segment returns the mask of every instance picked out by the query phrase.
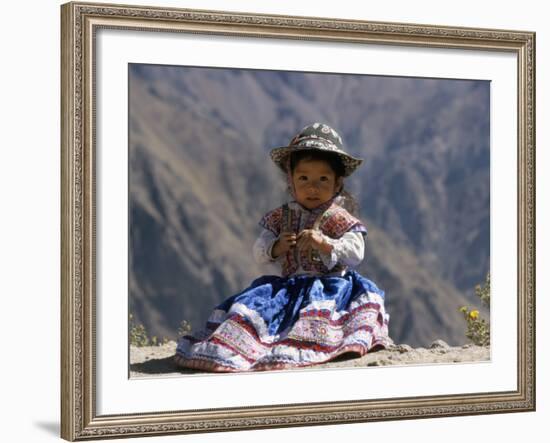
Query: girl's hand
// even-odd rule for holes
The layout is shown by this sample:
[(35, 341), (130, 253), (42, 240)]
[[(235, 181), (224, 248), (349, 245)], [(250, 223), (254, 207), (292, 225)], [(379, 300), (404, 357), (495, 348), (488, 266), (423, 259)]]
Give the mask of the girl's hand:
[(325, 239), (321, 231), (311, 229), (307, 229), (300, 232), (297, 237), (297, 246), (300, 250), (305, 249), (312, 248), (326, 254), (332, 253), (332, 245), (325, 241)]
[(273, 258), (276, 258), (283, 254), (286, 254), (291, 248), (296, 246), (297, 237), (295, 233), (291, 232), (282, 232), (279, 237), (279, 238), (274, 244), (271, 251)]

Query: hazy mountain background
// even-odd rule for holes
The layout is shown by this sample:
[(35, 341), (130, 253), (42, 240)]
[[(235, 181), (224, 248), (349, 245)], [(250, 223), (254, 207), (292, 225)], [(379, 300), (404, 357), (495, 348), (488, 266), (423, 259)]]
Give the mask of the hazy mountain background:
[(478, 303), (473, 290), (489, 271), (490, 223), (489, 217), (490, 177), (489, 129), (490, 83), (486, 81), (408, 78), (131, 64), (129, 68), (130, 256), (129, 311), (153, 335), (175, 338), (179, 323), (185, 319), (198, 328), (216, 304), (247, 287), (255, 277), (277, 271), (254, 263), (250, 249), (260, 229), (257, 223), (264, 213), (286, 200), (284, 180), (267, 155), (271, 148), (284, 145), (304, 126), (316, 121), (327, 123), (341, 133), (348, 151), (365, 159), (364, 165), (345, 183), (360, 203), (360, 216), (368, 227), (366, 258), (357, 271), (375, 281), (386, 293), (387, 308), (390, 314), (390, 333), (395, 341), (422, 347), (438, 337), (452, 344), (465, 343), (465, 324), (457, 308)]

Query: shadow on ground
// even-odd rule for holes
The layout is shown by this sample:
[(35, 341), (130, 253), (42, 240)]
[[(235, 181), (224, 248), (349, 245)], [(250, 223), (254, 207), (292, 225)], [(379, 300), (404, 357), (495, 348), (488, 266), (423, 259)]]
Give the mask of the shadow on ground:
[(199, 373), (200, 371), (178, 367), (175, 363), (172, 356), (159, 359), (151, 359), (141, 363), (134, 363), (130, 365), (130, 371), (142, 374), (154, 375), (172, 373), (192, 374)]
[[(193, 374), (204, 373), (204, 371), (184, 368), (177, 366), (173, 360), (173, 356), (162, 358), (152, 358), (144, 362), (130, 364), (130, 371), (134, 376), (159, 375), (174, 374), (178, 373), (183, 374)], [(358, 354), (349, 352), (341, 355), (330, 362), (324, 363), (326, 364), (342, 362), (359, 358)], [(304, 368), (295, 368), (299, 370)]]

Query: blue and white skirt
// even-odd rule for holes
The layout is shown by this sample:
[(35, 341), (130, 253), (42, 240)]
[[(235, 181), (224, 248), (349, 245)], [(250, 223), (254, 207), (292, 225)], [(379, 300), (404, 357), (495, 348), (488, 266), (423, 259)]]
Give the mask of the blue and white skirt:
[(326, 362), (348, 352), (361, 356), (376, 348), (385, 348), (393, 342), (388, 335), (388, 324), (389, 316), (384, 309), (384, 293), (371, 281), (351, 269), (343, 277), (300, 275), (285, 278), (277, 276), (263, 276), (255, 280), (247, 289), (229, 298), (215, 308), (202, 332), (178, 338), (175, 360), (180, 367), (216, 372), (258, 371), (307, 366)]

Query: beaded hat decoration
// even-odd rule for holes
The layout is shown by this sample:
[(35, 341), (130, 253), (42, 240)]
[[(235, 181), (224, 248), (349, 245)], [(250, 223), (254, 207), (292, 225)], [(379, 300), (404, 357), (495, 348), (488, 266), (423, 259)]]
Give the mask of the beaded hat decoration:
[(300, 150), (318, 150), (332, 152), (338, 155), (342, 160), (344, 167), (344, 176), (349, 176), (360, 166), (363, 160), (354, 157), (350, 155), (343, 150), (343, 142), (341, 136), (332, 128), (326, 124), (318, 123), (314, 123), (303, 128), (290, 142), (287, 146), (275, 148), (270, 151), (271, 158), (283, 171), (287, 172), (287, 165), (290, 154)]

